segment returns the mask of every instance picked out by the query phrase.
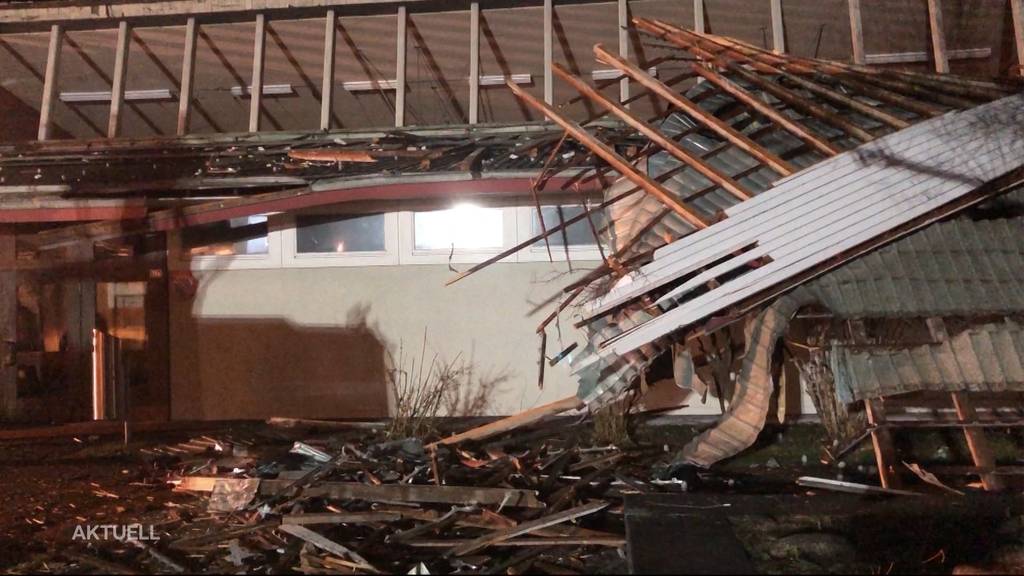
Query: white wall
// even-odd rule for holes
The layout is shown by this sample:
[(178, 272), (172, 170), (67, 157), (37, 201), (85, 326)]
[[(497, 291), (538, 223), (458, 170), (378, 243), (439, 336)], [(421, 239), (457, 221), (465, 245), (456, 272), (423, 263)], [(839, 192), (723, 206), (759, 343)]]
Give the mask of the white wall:
[[(508, 414), (570, 395), (577, 390), (566, 361), (546, 369), (544, 390), (537, 389), (539, 342), (535, 329), (553, 305), (541, 306), (573, 279), (563, 264), (538, 263), (499, 263), (447, 288), (443, 283), (453, 275), (444, 264), (332, 268), (237, 270), (196, 272), (200, 288), (192, 300), (172, 291), (171, 320), (172, 406), (173, 418), (260, 418), (276, 415), (337, 418), (375, 415), (365, 403), (381, 397), (375, 393), (366, 398), (367, 389), (380, 389), (380, 371), (366, 365), (379, 365), (380, 357), (366, 340), (378, 340), (394, 353), (401, 346), (418, 358), (426, 329), (428, 361), (436, 352), (441, 359), (461, 358), (471, 363), (478, 379), (501, 381), (489, 396), (489, 414)], [(552, 328), (547, 342), (550, 357), (581, 336), (566, 314), (561, 321), (561, 335)], [(308, 387), (317, 388), (313, 403), (282, 403), (281, 398), (296, 399)], [(352, 329), (363, 315), (367, 329)], [(360, 354), (348, 354), (354, 342)]]

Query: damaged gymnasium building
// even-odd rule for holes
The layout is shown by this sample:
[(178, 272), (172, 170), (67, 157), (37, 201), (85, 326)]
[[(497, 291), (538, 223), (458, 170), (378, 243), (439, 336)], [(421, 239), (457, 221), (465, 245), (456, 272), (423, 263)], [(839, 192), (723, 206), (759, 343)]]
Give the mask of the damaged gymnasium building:
[(7, 499), (0, 522), (0, 568), (17, 573), (584, 573), (628, 570), (634, 573), (991, 573), (1024, 570), (1024, 115), (1024, 7), (1021, 0), (619, 0), (615, 1), (27, 0), (0, 5), (0, 462)]

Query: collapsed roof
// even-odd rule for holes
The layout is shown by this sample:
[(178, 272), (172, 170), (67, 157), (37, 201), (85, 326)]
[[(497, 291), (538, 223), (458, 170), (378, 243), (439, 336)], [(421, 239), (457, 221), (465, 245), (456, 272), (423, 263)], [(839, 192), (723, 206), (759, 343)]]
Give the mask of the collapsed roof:
[[(986, 199), (1020, 187), (1024, 179), (1024, 96), (1011, 87), (954, 77), (902, 73), (776, 54), (731, 39), (688, 31), (664, 22), (634, 18), (636, 28), (676, 47), (702, 82), (681, 94), (597, 45), (595, 55), (670, 103), (677, 111), (656, 125), (643, 121), (557, 66), (558, 75), (650, 140), (648, 145), (626, 159), (550, 107), (510, 84), (510, 88), (619, 171), (623, 178), (605, 192), (614, 225), (615, 250), (601, 270), (567, 289), (570, 299), (588, 294), (580, 308), (591, 342), (573, 364), (580, 381), (578, 396), (583, 403), (600, 406), (628, 391), (672, 344), (711, 333), (771, 303), (747, 325), (747, 348), (733, 404), (720, 425), (696, 440), (685, 452), (691, 461), (705, 466), (749, 446), (764, 423), (772, 386), (768, 371), (774, 343), (799, 307), (816, 301), (810, 289), (778, 301), (778, 297), (858, 257), (885, 258), (871, 251)], [(815, 284), (821, 293), (843, 278), (825, 276)], [(990, 310), (975, 299), (958, 305)], [(1020, 236), (1019, 222), (1010, 222), (1008, 234)], [(1012, 271), (999, 278), (1020, 286)], [(999, 312), (1018, 310), (1009, 300)], [(900, 298), (880, 306), (901, 306)]]

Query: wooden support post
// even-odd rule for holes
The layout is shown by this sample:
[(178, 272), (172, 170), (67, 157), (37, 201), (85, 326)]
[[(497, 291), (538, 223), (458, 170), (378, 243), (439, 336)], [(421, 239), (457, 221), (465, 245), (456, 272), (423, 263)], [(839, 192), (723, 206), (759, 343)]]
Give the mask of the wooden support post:
[(50, 31), (49, 43), (40, 111), (40, 117), (38, 133), (38, 140), (48, 140), (51, 132), (53, 107), (54, 102), (57, 97), (58, 79), (63, 31), (61, 26), (57, 24), (52, 24)]
[(599, 44), (594, 47), (594, 52), (598, 60), (616, 68), (638, 81), (642, 85), (683, 111), (744, 151), (782, 175), (794, 173), (795, 167), (733, 128), (725, 122), (711, 114), (692, 101), (678, 93), (637, 67), (609, 53)]
[(773, 52), (780, 54), (786, 52), (785, 43), (785, 35), (782, 6), (781, 0), (771, 0), (771, 12), (772, 44)]
[(329, 9), (325, 16), (325, 28), (321, 101), (320, 130), (326, 131), (331, 129), (331, 116), (333, 100), (335, 57), (336, 25), (336, 13), (334, 9)]
[[(67, 328), (67, 339), (66, 360), (71, 384), (69, 388), (71, 395), (69, 400), (75, 407), (74, 418), (82, 421), (92, 419), (93, 375), (93, 330), (95, 326), (96, 304), (96, 282), (94, 278), (84, 277), (65, 280), (65, 324)], [(68, 256), (79, 261), (90, 262), (94, 261), (93, 241), (85, 240), (70, 246)]]
[(706, 228), (709, 224), (683, 204), (673, 193), (647, 175), (637, 170), (606, 144), (596, 138), (576, 123), (562, 116), (551, 106), (530, 95), (509, 79), (505, 84), (522, 100), (544, 114), (550, 119), (561, 126), (570, 135), (606, 162), (623, 176), (670, 208), (684, 220), (698, 229)]
[(866, 60), (865, 56), (864, 43), (861, 8), (861, 0), (848, 0), (851, 36), (852, 58), (853, 63), (859, 65), (864, 64)]
[(195, 16), (193, 16), (188, 18), (186, 26), (181, 77), (176, 134), (180, 136), (187, 134), (190, 120), (194, 78), (196, 45), (198, 26)]
[(692, 168), (715, 184), (742, 201), (750, 198), (752, 194), (729, 176), (686, 150), (674, 140), (667, 137), (648, 123), (636, 117), (620, 105), (607, 98), (597, 90), (573, 75), (556, 63), (554, 70), (561, 78), (576, 88), (580, 93), (609, 111), (614, 115), (649, 138), (656, 144), (674, 157)]
[[(628, 60), (629, 54), (629, 13), (628, 0), (618, 0), (618, 54), (624, 60)], [(620, 102), (624, 102), (629, 99), (630, 78), (624, 74), (620, 81)]]
[(403, 5), (398, 7), (397, 14), (396, 53), (396, 83), (395, 106), (395, 127), (403, 127), (405, 123), (406, 74), (407, 70), (406, 60), (407, 54), (407, 7)]
[(869, 425), (872, 425), (871, 436), (881, 483), (883, 488), (898, 488), (902, 485), (896, 466), (898, 462), (894, 446), (889, 428), (885, 427), (886, 419), (882, 399), (869, 399), (864, 402)]
[(552, 67), (553, 59), (553, 0), (544, 0), (544, 19), (543, 24), (544, 46), (543, 62), (544, 76), (544, 101), (548, 104), (554, 104), (554, 91)]
[(120, 127), (121, 111), (123, 107), (125, 89), (126, 71), (129, 53), (131, 29), (127, 21), (119, 22), (111, 95), (111, 102), (108, 120), (107, 138), (113, 138), (117, 137)]
[(256, 15), (252, 72), (250, 88), (250, 103), (249, 132), (258, 132), (260, 128), (261, 106), (263, 87), (263, 71), (265, 55), (265, 30), (266, 22), (265, 15), (261, 13)]
[(475, 124), (478, 122), (479, 110), (479, 102), (480, 50), (479, 36), (480, 30), (480, 7), (479, 2), (471, 2), (470, 45), (469, 104), (469, 113), (468, 124)]
[(694, 30), (698, 33), (705, 34), (705, 19), (704, 4), (703, 0), (693, 0), (694, 22)]
[[(996, 462), (994, 456), (989, 445), (983, 429), (978, 427), (963, 427), (965, 439), (975, 467), (984, 470), (994, 470)], [(963, 392), (955, 392), (951, 394), (958, 420), (962, 423), (967, 424), (975, 423), (977, 419), (976, 411), (967, 393)], [(1002, 481), (993, 471), (983, 472), (979, 475), (985, 491), (999, 491), (1005, 487)]]
[(15, 235), (8, 230), (0, 234), (0, 416), (10, 420), (18, 416), (16, 346), (17, 334), (17, 285)]
[(1018, 67), (1018, 74), (1024, 77), (1024, 0), (1009, 0), (1011, 9), (1011, 15), (1013, 22), (1013, 31), (1015, 39)]
[(931, 32), (932, 45), (935, 63), (936, 73), (943, 74), (949, 73), (948, 55), (947, 55), (942, 13), (941, 0), (928, 0), (929, 19)]

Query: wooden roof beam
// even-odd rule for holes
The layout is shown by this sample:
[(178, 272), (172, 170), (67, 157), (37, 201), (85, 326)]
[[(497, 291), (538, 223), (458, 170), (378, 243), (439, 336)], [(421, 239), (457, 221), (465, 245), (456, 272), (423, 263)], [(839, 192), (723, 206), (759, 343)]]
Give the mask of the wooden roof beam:
[[(695, 64), (691, 67), (695, 73), (703, 77), (731, 96), (774, 122), (787, 131), (813, 148), (828, 156), (836, 155), (841, 151), (828, 142), (814, 135), (798, 123), (782, 114), (773, 107), (743, 88), (705, 66)], [(640, 29), (653, 34), (653, 28), (649, 28), (646, 23), (637, 21), (636, 25)], [(657, 34), (660, 38), (664, 34)]]
[[(756, 53), (775, 66), (790, 72), (805, 74), (824, 74), (834, 76), (839, 76), (838, 80), (875, 99), (897, 106), (924, 116), (933, 117), (944, 113), (948, 110), (929, 102), (934, 101), (946, 107), (962, 108), (972, 106), (974, 102), (960, 97), (937, 93), (933, 90), (925, 90), (920, 86), (878, 74), (879, 69), (868, 69), (876, 73), (868, 74), (858, 68), (849, 66), (839, 62), (811, 59), (794, 56), (781, 57), (762, 48), (740, 41), (732, 40), (735, 45)], [(667, 33), (677, 28), (664, 22), (644, 20), (644, 24), (653, 30), (659, 30), (663, 33)], [(761, 62), (747, 59), (751, 65), (758, 66)]]
[[(688, 38), (684, 39), (678, 34), (668, 34), (663, 38), (683, 49), (689, 51), (738, 75), (765, 92), (770, 94), (792, 107), (820, 121), (833, 126), (854, 138), (863, 142), (867, 142), (876, 138), (873, 134), (842, 117), (810, 100), (801, 96), (778, 84), (767, 80), (757, 74), (736, 65), (728, 58), (703, 48), (699, 39), (695, 40)], [(751, 65), (757, 70), (757, 64)]]
[(728, 124), (702, 108), (692, 101), (678, 93), (636, 66), (608, 52), (599, 44), (594, 46), (594, 52), (599, 61), (618, 69), (689, 115), (695, 120), (703, 124), (737, 147), (782, 175), (791, 174), (797, 170), (789, 163), (743, 134), (737, 131)]
[(612, 101), (556, 63), (553, 67), (554, 72), (561, 78), (570, 84), (581, 93), (610, 112), (630, 126), (637, 130), (674, 157), (692, 168), (706, 178), (742, 201), (752, 197), (751, 192), (727, 175), (708, 163), (684, 149), (679, 143), (667, 137), (649, 123), (636, 117), (620, 105)]
[(647, 175), (637, 170), (606, 144), (592, 135), (579, 125), (561, 115), (551, 106), (529, 94), (511, 81), (506, 81), (507, 85), (514, 94), (526, 103), (541, 112), (568, 132), (571, 136), (609, 164), (622, 175), (670, 208), (685, 221), (699, 229), (708, 228), (708, 223), (678, 200), (670, 191)]
[[(756, 61), (763, 65), (758, 67), (768, 73), (776, 74), (817, 96), (876, 120), (895, 129), (901, 129), (911, 126), (909, 122), (886, 112), (876, 107), (840, 93), (811, 80), (797, 76), (770, 63), (771, 60), (780, 60), (777, 56), (762, 55), (756, 52), (751, 55), (750, 50), (745, 50), (741, 45), (720, 37), (707, 37), (711, 42), (721, 46), (726, 50), (752, 62)], [(680, 34), (692, 34), (694, 33), (677, 28)]]

